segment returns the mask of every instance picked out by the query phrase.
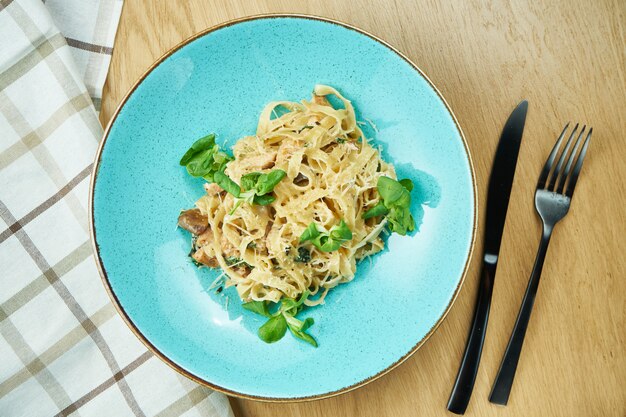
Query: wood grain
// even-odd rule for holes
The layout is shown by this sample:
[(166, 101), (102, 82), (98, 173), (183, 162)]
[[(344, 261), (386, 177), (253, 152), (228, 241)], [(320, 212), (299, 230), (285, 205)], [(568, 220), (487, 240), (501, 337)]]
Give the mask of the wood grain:
[[(481, 366), (467, 416), (626, 416), (626, 168), (626, 1), (590, 1), (438, 2), (339, 0), (299, 1), (194, 0), (184, 1), (126, 0), (102, 105), (101, 121), (106, 123), (125, 93), (152, 62), (174, 45), (203, 29), (236, 17), (269, 12), (300, 12), (329, 17), (353, 24), (385, 39), (405, 53), (426, 72), (448, 100), (466, 134), (475, 163), (480, 206), (479, 237), (484, 223), (483, 210), (490, 167), (502, 124), (516, 103), (525, 97), (531, 103), (505, 229), (489, 327)], [(231, 400), (239, 416), (450, 416), (445, 407), (469, 328), (478, 277), (482, 242), (480, 238), (466, 283), (446, 320), (424, 347), (398, 369), (361, 389), (330, 399), (308, 403), (278, 404)], [(487, 397), (523, 296), (539, 240), (540, 224), (533, 206), (534, 181), (556, 137), (566, 121), (579, 121), (594, 126), (594, 137), (570, 214), (556, 229), (543, 272), (543, 278), (509, 405), (505, 409), (488, 403)]]

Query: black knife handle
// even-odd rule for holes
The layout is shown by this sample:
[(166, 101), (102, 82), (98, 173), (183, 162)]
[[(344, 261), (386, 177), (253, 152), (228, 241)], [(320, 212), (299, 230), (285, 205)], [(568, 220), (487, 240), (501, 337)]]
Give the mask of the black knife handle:
[(475, 308), (473, 322), (469, 334), (460, 368), (458, 372), (456, 380), (448, 402), (448, 410), (457, 414), (464, 414), (470, 399), (478, 369), (487, 326), (492, 296), (497, 259), (490, 259), (489, 255), (486, 255), (483, 264), (477, 302)]

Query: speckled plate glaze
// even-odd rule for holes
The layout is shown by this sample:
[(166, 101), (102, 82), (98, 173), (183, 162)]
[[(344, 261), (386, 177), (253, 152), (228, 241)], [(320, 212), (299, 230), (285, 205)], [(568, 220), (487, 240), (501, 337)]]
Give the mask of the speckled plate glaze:
[[(211, 28), (176, 47), (153, 65), (124, 99), (108, 127), (96, 159), (91, 189), (92, 239), (104, 283), (118, 309), (136, 335), (166, 363), (192, 379), (232, 395), (271, 401), (292, 401), (322, 398), (354, 389), (388, 372), (417, 350), (444, 319), (460, 289), (473, 247), (476, 221), (475, 188), (471, 161), (461, 129), (439, 92), (418, 68), (385, 42), (348, 25), (308, 16), (275, 15), (246, 18)], [(320, 343), (316, 349), (288, 335), (275, 344), (264, 344), (255, 334), (263, 319), (242, 309), (234, 288), (217, 295), (207, 288), (220, 272), (196, 268), (188, 259), (189, 235), (175, 226), (179, 210), (190, 207), (203, 192), (202, 182), (190, 177), (177, 162), (193, 141), (210, 132), (218, 133), (218, 141), (229, 148), (238, 137), (254, 134), (259, 113), (267, 102), (275, 100), (299, 100), (309, 96), (316, 82), (334, 86), (355, 103), (359, 119), (366, 121), (365, 134), (382, 147), (385, 158), (395, 164), (400, 177), (410, 177), (415, 182), (412, 211), (420, 230), (409, 237), (390, 236), (387, 250), (360, 264), (354, 281), (330, 291), (325, 305), (305, 311), (316, 320), (310, 332)]]

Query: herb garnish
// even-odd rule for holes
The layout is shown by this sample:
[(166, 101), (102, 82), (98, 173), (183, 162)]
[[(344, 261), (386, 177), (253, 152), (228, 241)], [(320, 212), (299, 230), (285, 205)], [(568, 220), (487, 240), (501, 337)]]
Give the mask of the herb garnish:
[(231, 212), (231, 215), (244, 200), (250, 204), (267, 205), (273, 202), (275, 198), (271, 193), (276, 185), (287, 175), (284, 170), (274, 170), (266, 174), (256, 172), (244, 175), (241, 179), (241, 186), (234, 182), (224, 171), (228, 162), (235, 159), (219, 149), (219, 145), (215, 144), (215, 134), (209, 134), (195, 142), (180, 160), (180, 165), (185, 166), (189, 174), (195, 177), (202, 177), (207, 181), (216, 184), (239, 200)]
[(306, 318), (303, 322), (295, 317), (304, 307), (303, 303), (308, 297), (310, 293), (307, 289), (298, 300), (287, 298), (282, 299), (279, 303), (278, 309), (274, 313), (270, 313), (269, 302), (265, 301), (253, 301), (242, 304), (243, 308), (270, 319), (258, 329), (258, 336), (267, 343), (272, 343), (281, 339), (285, 334), (288, 329), (296, 337), (316, 347), (318, 346), (316, 341), (311, 335), (306, 332), (314, 323), (313, 318)]
[(214, 178), (215, 174), (224, 170), (228, 162), (235, 159), (219, 149), (219, 145), (215, 144), (215, 134), (210, 134), (193, 143), (191, 147), (180, 160), (180, 165), (185, 166), (189, 174), (195, 177), (201, 177), (210, 182), (216, 182)]
[(311, 255), (309, 250), (303, 247), (298, 247), (298, 255), (293, 259), (297, 262), (303, 263), (307, 263), (311, 260)]
[(264, 205), (272, 203), (276, 197), (270, 194), (278, 183), (286, 176), (286, 172), (278, 169), (266, 173), (255, 172), (244, 175), (241, 179), (241, 186), (237, 184), (222, 171), (215, 173), (215, 182), (221, 187), (235, 197), (237, 201), (230, 213), (231, 214), (244, 202), (249, 204)]
[(246, 267), (250, 269), (254, 269), (254, 266), (251, 265), (244, 261), (240, 258), (232, 256), (230, 256), (225, 258), (225, 263), (229, 266), (242, 266)]
[(300, 244), (309, 241), (320, 250), (324, 252), (330, 252), (339, 249), (342, 243), (352, 239), (352, 233), (351, 231), (343, 219), (342, 219), (339, 224), (334, 226), (327, 232), (313, 221), (304, 231), (300, 238)]
[(241, 190), (239, 186), (232, 180), (226, 175), (224, 171), (219, 171), (214, 174), (215, 183), (219, 185), (223, 189), (235, 197), (239, 197)]
[(278, 169), (265, 174), (256, 172), (244, 175), (241, 179), (241, 186), (244, 191), (240, 196), (245, 202), (261, 205), (267, 205), (271, 203), (275, 200), (275, 196), (269, 195), (275, 187), (286, 175), (285, 171)]
[(230, 257), (225, 258), (225, 261), (228, 266), (232, 266), (232, 265), (241, 263), (242, 261), (240, 258), (232, 256), (228, 256)]
[(404, 179), (397, 181), (385, 176), (382, 176), (378, 178), (377, 187), (381, 200), (377, 205), (363, 213), (362, 218), (367, 219), (379, 216), (386, 216), (390, 231), (403, 235), (415, 229), (415, 223), (410, 211), (410, 207), (411, 199), (410, 192), (413, 188), (413, 182), (409, 179)]

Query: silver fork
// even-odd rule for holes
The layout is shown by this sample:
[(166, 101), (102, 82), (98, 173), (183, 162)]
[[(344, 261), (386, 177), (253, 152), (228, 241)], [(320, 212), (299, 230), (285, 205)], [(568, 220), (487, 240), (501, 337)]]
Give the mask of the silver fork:
[(589, 144), (593, 128), (590, 128), (582, 145), (582, 149), (577, 153), (587, 126), (583, 126), (570, 153), (578, 127), (578, 123), (573, 129), (557, 163), (556, 168), (552, 170), (556, 158), (568, 129), (569, 122), (561, 133), (540, 174), (535, 193), (535, 207), (543, 222), (543, 231), (537, 255), (522, 304), (504, 356), (489, 398), (492, 403), (506, 405), (510, 394), (525, 335), (529, 322), (549, 242), (555, 225), (568, 213), (575, 188)]

